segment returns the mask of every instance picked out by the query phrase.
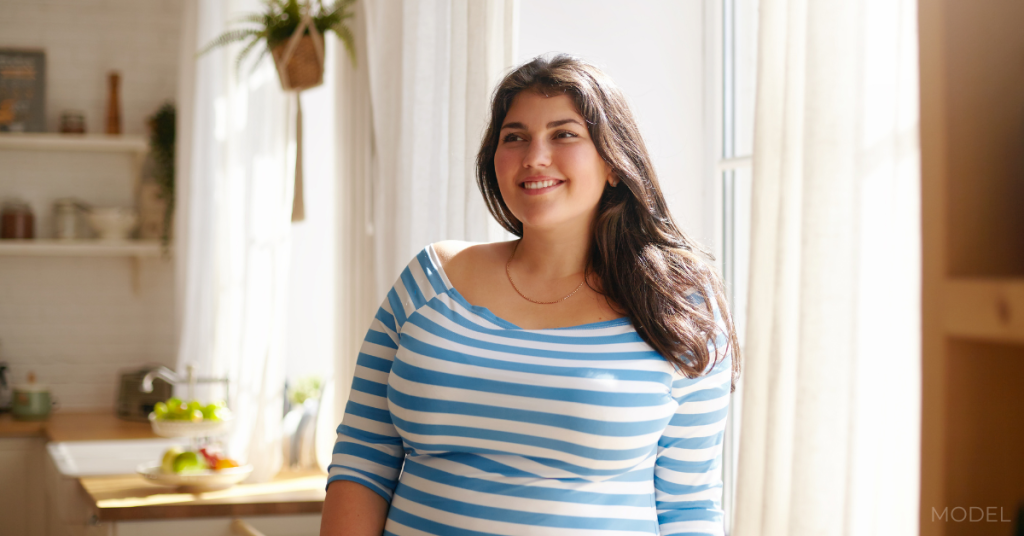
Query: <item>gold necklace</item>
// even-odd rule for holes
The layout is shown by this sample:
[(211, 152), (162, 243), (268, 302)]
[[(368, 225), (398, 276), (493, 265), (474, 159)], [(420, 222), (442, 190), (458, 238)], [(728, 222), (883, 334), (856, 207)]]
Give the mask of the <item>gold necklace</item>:
[(576, 293), (583, 285), (585, 278), (581, 282), (573, 291), (564, 297), (558, 300), (549, 302), (544, 302), (535, 300), (528, 297), (521, 292), (515, 284), (510, 274), (509, 267), (511, 261), (518, 247), (519, 241), (517, 241), (512, 253), (506, 263), (505, 270), (510, 283), (518, 294), (523, 298), (535, 304), (556, 304), (566, 300)]

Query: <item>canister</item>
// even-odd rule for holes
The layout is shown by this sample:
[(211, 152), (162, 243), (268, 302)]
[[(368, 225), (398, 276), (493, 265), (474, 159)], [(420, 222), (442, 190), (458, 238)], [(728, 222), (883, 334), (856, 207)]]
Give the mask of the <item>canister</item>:
[(34, 374), (30, 373), (28, 377), (28, 383), (14, 386), (12, 401), (12, 412), (14, 419), (23, 421), (39, 421), (48, 419), (53, 404), (49, 388), (44, 385), (36, 383)]

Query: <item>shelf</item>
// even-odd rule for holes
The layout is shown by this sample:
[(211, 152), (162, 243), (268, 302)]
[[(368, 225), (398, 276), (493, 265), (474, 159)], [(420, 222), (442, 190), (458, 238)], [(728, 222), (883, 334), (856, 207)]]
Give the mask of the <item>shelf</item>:
[(1006, 279), (967, 279), (955, 278), (946, 281), (943, 299), (945, 303), (944, 320), (946, 333), (950, 336), (959, 338), (976, 339), (1008, 343), (1024, 343), (1024, 278)]
[(58, 256), (81, 257), (162, 257), (163, 249), (159, 241), (147, 240), (113, 241), (36, 239), (38, 240), (0, 240), (0, 256)]
[(0, 137), (0, 150), (70, 151), (144, 153), (148, 151), (148, 142), (143, 136), (117, 135), (85, 134), (33, 133), (2, 133)]

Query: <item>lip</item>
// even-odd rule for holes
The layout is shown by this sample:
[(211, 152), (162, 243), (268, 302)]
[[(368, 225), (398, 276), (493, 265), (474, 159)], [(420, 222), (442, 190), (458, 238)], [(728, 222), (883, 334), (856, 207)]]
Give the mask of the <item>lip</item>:
[[(530, 195), (541, 195), (551, 191), (561, 186), (565, 183), (565, 179), (547, 176), (539, 176), (531, 176), (526, 178), (519, 182), (517, 186), (522, 189), (525, 194)], [(550, 186), (538, 189), (529, 189), (525, 188), (525, 183), (530, 182), (536, 182), (547, 181), (550, 180), (559, 181)]]

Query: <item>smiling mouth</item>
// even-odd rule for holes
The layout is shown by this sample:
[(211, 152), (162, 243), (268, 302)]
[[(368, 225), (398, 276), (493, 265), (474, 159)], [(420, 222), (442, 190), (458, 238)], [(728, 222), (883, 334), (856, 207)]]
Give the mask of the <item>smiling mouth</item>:
[(556, 185), (561, 183), (565, 181), (553, 179), (548, 180), (538, 181), (531, 181), (522, 183), (522, 187), (528, 190), (532, 190), (541, 189)]

